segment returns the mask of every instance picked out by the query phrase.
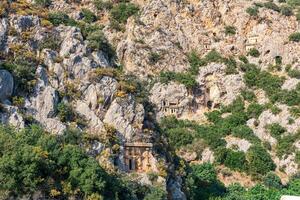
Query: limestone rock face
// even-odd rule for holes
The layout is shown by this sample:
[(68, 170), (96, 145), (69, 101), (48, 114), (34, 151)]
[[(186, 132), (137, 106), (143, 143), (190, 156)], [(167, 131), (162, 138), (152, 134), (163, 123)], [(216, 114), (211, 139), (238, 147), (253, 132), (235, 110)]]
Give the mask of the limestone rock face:
[(230, 148), (237, 147), (239, 151), (247, 152), (250, 147), (251, 147), (251, 143), (248, 141), (244, 139), (237, 138), (235, 137), (229, 136), (225, 138), (226, 142), (227, 142), (226, 147), (226, 148)]
[[(157, 114), (157, 118), (159, 119), (164, 116), (170, 115), (171, 114), (175, 115), (179, 115), (181, 114), (188, 109), (188, 104), (190, 101), (186, 87), (183, 85), (172, 82), (168, 84), (166, 84), (156, 83), (153, 87), (150, 92), (151, 96), (150, 95), (150, 100), (155, 106), (156, 104)], [(172, 104), (176, 104), (174, 106), (175, 112), (173, 112)]]
[(1, 20), (0, 18), (0, 50), (3, 51), (5, 50), (6, 46), (7, 37), (8, 25), (8, 20), (6, 18), (2, 18)]
[(4, 70), (0, 70), (0, 101), (2, 101), (6, 100), (11, 97), (11, 96), (13, 92), (14, 86), (14, 82), (13, 77), (8, 71)]
[(288, 132), (292, 134), (296, 133), (299, 128), (300, 124), (300, 118), (296, 119), (294, 123), (289, 123), (290, 115), (289, 111), (289, 107), (285, 105), (278, 105), (278, 106), (281, 111), (280, 113), (276, 115), (274, 114), (269, 110), (264, 111), (259, 117), (258, 120), (258, 126), (254, 126), (254, 123), (255, 119), (251, 119), (247, 121), (248, 126), (252, 128), (256, 136), (260, 138), (260, 139), (264, 141), (268, 141), (272, 145), (277, 143), (276, 139), (272, 137), (265, 127), (270, 124), (277, 123), (286, 128)]
[(282, 86), (282, 89), (286, 90), (290, 90), (288, 91), (295, 89), (299, 83), (300, 81), (300, 80), (295, 78), (290, 78), (292, 79), (287, 79)]
[(239, 94), (242, 89), (246, 87), (243, 81), (242, 75), (239, 74), (227, 75), (224, 73), (226, 66), (222, 64), (216, 63), (212, 63), (208, 65), (200, 68), (197, 80), (203, 92), (206, 96), (205, 98), (206, 104), (208, 101), (212, 102), (212, 107), (222, 104), (227, 105), (233, 102)]
[(35, 95), (30, 98), (26, 100), (25, 106), (30, 114), (48, 130), (54, 133), (58, 134), (62, 134), (66, 127), (59, 119), (55, 117), (57, 104), (59, 103), (58, 93), (53, 87), (49, 85), (48, 78), (47, 74), (44, 68), (39, 67), (37, 71), (37, 75), (39, 78), (35, 90)]
[(112, 125), (124, 136), (123, 140), (128, 141), (132, 140), (135, 135), (141, 130), (144, 119), (144, 109), (142, 105), (135, 102), (133, 98), (129, 96), (128, 98), (124, 99), (120, 98), (116, 98), (112, 103), (106, 113), (103, 121), (108, 124)]
[(56, 29), (60, 32), (60, 37), (63, 38), (59, 54), (62, 58), (63, 57), (71, 54), (84, 52), (84, 48), (86, 48), (83, 43), (83, 38), (81, 34), (80, 29), (73, 27), (72, 27), (61, 26)]
[(97, 115), (89, 106), (86, 102), (80, 101), (79, 101), (75, 104), (75, 108), (78, 113), (85, 117), (86, 120), (88, 121), (90, 129), (90, 132), (98, 132), (102, 130), (103, 128), (103, 123), (99, 117)]

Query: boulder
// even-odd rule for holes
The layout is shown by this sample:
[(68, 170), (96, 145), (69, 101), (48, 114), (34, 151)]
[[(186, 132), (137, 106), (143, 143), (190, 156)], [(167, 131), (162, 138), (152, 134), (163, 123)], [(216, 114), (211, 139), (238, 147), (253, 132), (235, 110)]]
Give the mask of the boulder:
[(8, 71), (4, 70), (0, 70), (0, 101), (4, 101), (11, 97), (12, 93), (13, 95), (14, 83), (13, 77)]

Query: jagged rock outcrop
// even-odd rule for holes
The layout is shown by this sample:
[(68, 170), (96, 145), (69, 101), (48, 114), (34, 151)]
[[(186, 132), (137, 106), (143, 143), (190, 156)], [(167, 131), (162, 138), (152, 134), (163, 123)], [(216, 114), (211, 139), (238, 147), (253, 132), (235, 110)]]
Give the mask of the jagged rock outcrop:
[(62, 134), (66, 127), (56, 116), (55, 118), (57, 104), (59, 103), (58, 91), (54, 89), (49, 83), (47, 73), (43, 67), (39, 67), (37, 71), (38, 80), (37, 84), (35, 88), (35, 95), (26, 100), (25, 106), (27, 109), (29, 114), (31, 115), (47, 129), (54, 133), (58, 134)]
[(38, 16), (34, 16), (30, 15), (31, 16), (27, 15), (29, 16), (14, 16), (11, 20), (11, 25), (17, 30), (15, 31), (21, 32), (25, 31), (31, 28), (39, 26), (40, 20)]
[(9, 105), (2, 105), (2, 108), (1, 108), (3, 112), (0, 112), (0, 122), (4, 124), (11, 125), (19, 129), (24, 128), (25, 125), (24, 120), (22, 116), (19, 112), (19, 110), (17, 107)]
[(272, 137), (268, 131), (266, 130), (266, 126), (270, 124), (277, 123), (286, 128), (289, 133), (293, 134), (297, 132), (299, 128), (300, 124), (300, 118), (296, 119), (293, 123), (289, 123), (291, 116), (289, 111), (289, 107), (285, 105), (278, 105), (278, 106), (281, 111), (280, 113), (275, 115), (269, 110), (264, 111), (259, 117), (258, 120), (258, 124), (259, 125), (255, 126), (255, 119), (251, 119), (247, 121), (248, 126), (252, 128), (256, 136), (260, 138), (263, 141), (267, 141), (272, 145), (276, 144), (277, 143), (276, 139)]
[(170, 179), (168, 183), (168, 188), (170, 196), (171, 194), (171, 199), (176, 200), (185, 200), (187, 199), (185, 194), (183, 193), (181, 189), (182, 181), (180, 177), (175, 178), (177, 179)]
[(226, 143), (227, 141), (226, 148), (238, 148), (237, 150), (245, 152), (247, 152), (250, 147), (251, 147), (251, 143), (248, 141), (244, 139), (242, 139), (235, 137), (231, 136), (227, 136), (225, 139)]
[(109, 108), (106, 113), (103, 122), (104, 122), (113, 126), (122, 134), (124, 138), (121, 138), (126, 141), (131, 141), (134, 137), (137, 133), (138, 134), (142, 127), (144, 119), (144, 109), (142, 105), (135, 102), (134, 98), (130, 96), (129, 97), (122, 99), (124, 98), (117, 98), (114, 100)]
[(1, 20), (0, 18), (0, 49), (1, 51), (5, 51), (6, 47), (7, 36), (8, 28), (8, 20), (6, 18), (2, 18)]
[(3, 101), (4, 101), (11, 97), (11, 96), (13, 92), (14, 86), (14, 82), (13, 77), (8, 71), (4, 70), (0, 70), (0, 102)]

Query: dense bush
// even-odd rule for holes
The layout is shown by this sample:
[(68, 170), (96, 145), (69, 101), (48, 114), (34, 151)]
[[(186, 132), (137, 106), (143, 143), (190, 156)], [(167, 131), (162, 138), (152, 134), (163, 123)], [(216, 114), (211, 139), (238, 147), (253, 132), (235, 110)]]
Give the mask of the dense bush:
[(107, 54), (108, 58), (110, 58), (110, 59), (115, 57), (115, 52), (113, 48), (110, 44), (106, 38), (104, 34), (101, 30), (95, 30), (97, 31), (93, 31), (89, 32), (86, 38), (88, 42), (88, 47), (92, 49), (93, 50), (101, 50), (105, 53)]
[(256, 100), (256, 96), (254, 92), (250, 90), (242, 90), (241, 92), (241, 96), (245, 99), (244, 100), (251, 102)]
[(252, 103), (248, 106), (247, 110), (247, 114), (249, 118), (258, 118), (260, 115), (264, 110), (265, 109), (264, 106), (257, 103)]
[(221, 196), (225, 191), (225, 187), (217, 180), (217, 176), (216, 171), (212, 165), (207, 163), (200, 165), (192, 165), (190, 168), (187, 178), (186, 182), (187, 188), (189, 195), (189, 199), (194, 200), (207, 200), (211, 197), (217, 196)]
[(225, 26), (225, 34), (228, 35), (235, 35), (236, 33), (236, 28), (233, 26)]
[(39, 6), (46, 7), (51, 5), (52, 1), (53, 0), (34, 0), (35, 4)]
[(83, 20), (87, 23), (91, 23), (96, 21), (97, 19), (96, 15), (91, 11), (88, 9), (82, 9), (81, 12), (83, 16)]
[(278, 157), (281, 157), (286, 154), (287, 155), (288, 155), (295, 151), (295, 146), (293, 144), (298, 140), (296, 139), (300, 139), (300, 134), (298, 133), (294, 135), (292, 135), (290, 134), (283, 137), (279, 138), (277, 142), (278, 142), (276, 146), (276, 153)]
[(288, 74), (290, 77), (300, 79), (300, 70), (294, 69), (290, 69), (289, 71), (288, 69)]
[(36, 64), (32, 62), (30, 62), (21, 58), (16, 58), (15, 60), (11, 62), (7, 62), (0, 64), (0, 69), (5, 69), (12, 73), (14, 77), (14, 81), (16, 92), (24, 93), (25, 92), (30, 92), (32, 89), (35, 82), (35, 78)]
[(168, 71), (170, 72), (161, 72), (160, 75), (160, 81), (163, 83), (167, 83), (171, 81), (176, 81), (180, 83), (185, 85), (187, 88), (191, 89), (197, 85), (197, 83), (194, 76), (188, 73), (179, 73)]
[(292, 33), (289, 37), (289, 40), (292, 41), (296, 42), (300, 42), (300, 33), (298, 32), (294, 32), (296, 33)]
[(170, 145), (176, 149), (177, 149), (188, 144), (191, 144), (194, 138), (195, 134), (195, 133), (193, 130), (189, 129), (188, 125), (181, 121), (181, 122), (176, 119), (175, 117), (170, 117), (172, 118), (164, 118), (161, 123), (161, 128), (162, 133), (166, 136)]
[(246, 125), (240, 125), (238, 126), (233, 128), (232, 130), (232, 134), (233, 136), (248, 140), (249, 141), (252, 143), (259, 143), (260, 141), (260, 139), (256, 137), (252, 129)]
[(258, 7), (254, 6), (255, 7), (250, 7), (246, 9), (246, 12), (251, 16), (257, 16), (259, 12)]
[(195, 51), (193, 51), (188, 55), (188, 59), (190, 66), (190, 70), (191, 74), (196, 75), (197, 75), (200, 67), (205, 65), (206, 63), (203, 59), (199, 58), (199, 57)]
[(58, 113), (58, 115), (60, 119), (62, 122), (73, 121), (75, 116), (72, 106), (68, 104), (62, 102), (60, 103), (59, 103), (57, 107)]
[(74, 25), (76, 22), (67, 15), (66, 13), (62, 12), (51, 12), (53, 13), (49, 13), (48, 18), (49, 21), (55, 26), (59, 26), (60, 24), (69, 25)]
[(131, 3), (120, 3), (118, 4), (112, 8), (110, 12), (112, 20), (114, 20), (120, 23), (125, 23), (129, 17), (138, 13), (139, 9), (137, 6)]
[[(33, 192), (40, 191), (46, 195), (46, 199), (50, 198), (49, 194), (57, 194), (56, 198), (66, 199), (72, 196), (77, 199), (88, 198), (94, 196), (110, 199), (135, 199), (136, 197), (131, 187), (127, 187), (128, 184), (123, 181), (116, 176), (112, 176), (107, 173), (101, 168), (96, 160), (86, 155), (85, 151), (78, 144), (84, 141), (79, 132), (75, 131), (69, 131), (60, 136), (54, 136), (46, 133), (36, 125), (18, 132), (6, 127), (0, 127), (0, 190), (1, 194), (8, 190), (11, 196), (16, 200), (24, 194), (29, 194)], [(146, 191), (144, 195), (149, 192)]]
[(253, 48), (249, 50), (248, 55), (252, 56), (253, 57), (259, 57), (260, 56), (260, 52), (255, 48)]
[(266, 8), (276, 11), (276, 12), (280, 12), (280, 8), (274, 3), (272, 2), (267, 2), (263, 4), (265, 8)]
[(253, 175), (259, 174), (264, 175), (271, 171), (275, 170), (276, 166), (271, 158), (270, 154), (261, 146), (259, 145), (252, 145), (249, 149), (247, 153), (246, 157), (249, 163), (249, 173)]
[(94, 2), (93, 2), (95, 6), (98, 10), (109, 10), (113, 8), (113, 3), (111, 1), (99, 0), (94, 0)]
[(263, 178), (263, 182), (266, 187), (270, 188), (281, 189), (282, 187), (281, 179), (274, 173), (272, 172), (270, 172)]
[(238, 151), (234, 151), (230, 149), (222, 148), (221, 148), (216, 151), (216, 159), (220, 164), (224, 164), (227, 167), (233, 170), (242, 171), (246, 171), (247, 169), (247, 162), (246, 157), (244, 152)]
[(298, 0), (287, 0), (287, 4), (288, 4), (294, 7), (296, 6), (300, 6), (300, 1)]
[(291, 7), (285, 6), (284, 6), (280, 8), (282, 16), (283, 15), (288, 16), (292, 16), (293, 15), (293, 11)]
[(272, 137), (276, 137), (274, 138), (279, 139), (287, 130), (279, 124), (277, 123), (272, 123), (274, 124), (270, 124), (266, 127), (269, 131)]

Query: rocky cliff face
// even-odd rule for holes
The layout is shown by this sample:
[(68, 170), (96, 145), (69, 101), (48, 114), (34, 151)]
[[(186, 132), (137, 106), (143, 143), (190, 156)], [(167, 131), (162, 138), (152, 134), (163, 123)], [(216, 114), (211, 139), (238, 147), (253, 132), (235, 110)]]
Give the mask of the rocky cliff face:
[[(243, 95), (246, 109), (250, 107), (251, 102), (245, 98), (245, 90), (254, 93), (255, 105), (261, 105), (264, 109), (255, 116), (248, 117), (246, 124), (261, 143), (268, 142), (271, 147), (268, 151), (277, 166), (276, 171), (283, 178), (299, 173), (299, 136), (294, 141), (292, 150), (280, 156), (276, 154), (275, 146), (281, 141), (268, 129), (269, 125), (278, 124), (287, 130), (281, 137), (297, 135), (300, 121), (296, 94), (284, 102), (275, 102), (266, 85), (273, 84), (266, 81), (259, 86), (254, 83), (252, 88), (247, 82), (248, 63), (256, 64), (259, 70), (268, 71), (267, 76), (277, 76), (283, 80), (277, 89), (298, 93), (299, 83), (299, 39), (291, 39), (291, 35), (299, 31), (299, 23), (295, 15), (287, 16), (281, 12), (253, 2), (244, 0), (205, 0), (199, 1), (161, 0), (131, 1), (139, 7), (139, 13), (115, 25), (107, 8), (98, 10), (92, 1), (55, 1), (47, 8), (35, 7), (35, 1), (13, 2), (0, 19), (0, 80), (1, 122), (22, 128), (33, 122), (39, 124), (52, 134), (62, 134), (68, 127), (76, 127), (94, 136), (101, 137), (109, 126), (114, 127), (121, 144), (143, 138), (157, 142), (158, 132), (154, 125), (166, 116), (174, 116), (179, 119), (193, 120), (202, 125), (210, 124), (205, 113), (221, 110), (224, 118), (230, 114), (222, 111), (224, 106), (230, 105)], [(178, 153), (180, 157), (188, 163), (214, 162), (213, 152), (208, 146), (200, 153), (192, 148), (188, 154)], [(229, 134), (224, 138), (227, 149), (233, 149), (247, 153), (253, 142), (246, 138), (238, 138)], [(185, 194), (180, 190), (182, 183), (181, 178), (175, 178), (171, 165), (167, 185), (173, 199), (186, 199)], [(91, 22), (83, 8), (93, 13)], [(247, 13), (248, 8), (256, 9), (256, 14)], [(166, 162), (166, 155), (156, 154)], [(193, 52), (195, 56), (196, 64), (191, 57)], [(194, 80), (191, 88), (190, 80)], [(169, 72), (168, 76), (161, 75)]]

